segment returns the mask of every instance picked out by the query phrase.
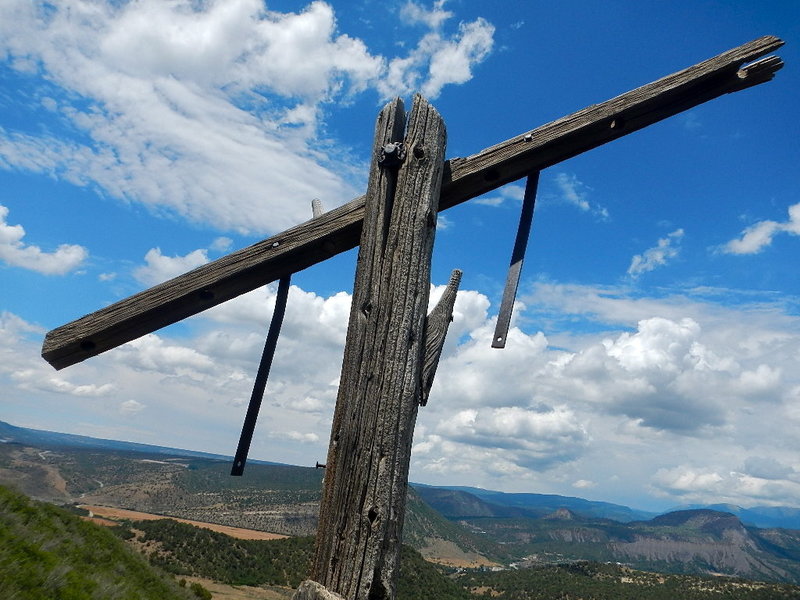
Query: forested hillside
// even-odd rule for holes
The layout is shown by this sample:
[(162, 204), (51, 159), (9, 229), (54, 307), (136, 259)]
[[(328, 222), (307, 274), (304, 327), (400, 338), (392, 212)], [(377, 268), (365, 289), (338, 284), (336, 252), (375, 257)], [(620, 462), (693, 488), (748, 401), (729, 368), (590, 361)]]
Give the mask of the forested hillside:
[(593, 563), (583, 561), (575, 563), (496, 572), (472, 571), (464, 573), (456, 580), (477, 596), (499, 600), (563, 600), (572, 599), (595, 600), (800, 600), (800, 587), (794, 585), (761, 583), (740, 579), (705, 576), (667, 575), (633, 570), (622, 565)]
[(23, 600), (152, 600), (185, 600), (198, 597), (179, 585), (170, 577), (157, 572), (144, 558), (134, 552), (108, 530), (82, 520), (77, 516), (50, 504), (37, 502), (7, 488), (0, 486), (0, 598)]
[[(133, 538), (152, 563), (178, 576), (198, 576), (233, 585), (277, 585), (295, 589), (308, 576), (314, 538), (307, 537), (272, 540), (240, 540), (226, 535), (167, 519), (152, 521), (140, 521), (124, 526), (120, 533), (127, 538)], [(419, 553), (408, 547), (403, 547), (397, 600), (465, 600), (471, 596), (459, 585), (446, 577), (432, 564), (425, 561)]]
[[(396, 600), (466, 600), (480, 598), (497, 598), (501, 600), (562, 600), (566, 599), (605, 600), (800, 600), (800, 586), (764, 583), (726, 577), (669, 575), (639, 571), (622, 565), (594, 563), (585, 561), (517, 569), (444, 569), (426, 561), (412, 548), (403, 546)], [(178, 575), (194, 575), (241, 585), (287, 585), (292, 588), (306, 577), (313, 544), (311, 537), (263, 541), (240, 540), (185, 524), (160, 520), (134, 523), (127, 526), (149, 550), (151, 560)]]

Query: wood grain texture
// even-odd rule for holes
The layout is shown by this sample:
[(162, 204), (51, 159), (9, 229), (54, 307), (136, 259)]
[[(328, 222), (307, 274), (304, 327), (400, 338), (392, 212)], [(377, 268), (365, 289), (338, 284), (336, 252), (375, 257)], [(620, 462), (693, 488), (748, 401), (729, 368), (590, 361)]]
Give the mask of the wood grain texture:
[(451, 272), (450, 280), (441, 297), (434, 308), (428, 316), (425, 325), (425, 337), (424, 360), (422, 372), (422, 381), (420, 403), (421, 407), (427, 405), (429, 394), (432, 387), (435, 375), (448, 330), (453, 318), (453, 310), (463, 271), (456, 269)]
[[(439, 208), (443, 210), (521, 178), (533, 170), (540, 170), (727, 93), (741, 90), (770, 80), (783, 64), (779, 58), (769, 57), (741, 69), (745, 62), (752, 61), (780, 47), (784, 43), (774, 36), (765, 36), (686, 69), (597, 105), (592, 106), (517, 136), (466, 158), (453, 158), (445, 163)], [(289, 274), (301, 270), (357, 245), (363, 224), (364, 196), (341, 207), (185, 274), (83, 317), (49, 332), (44, 340), (42, 356), (58, 370), (195, 314)]]
[[(367, 197), (367, 206), (346, 345), (328, 455), (315, 554), (311, 578), (349, 600), (390, 599), (394, 596), (405, 507), (412, 436), (421, 394), (424, 345), (424, 331), (430, 284), (430, 266), (444, 158), (445, 130), (441, 117), (420, 95), (415, 97), (405, 140), (407, 155), (394, 180), (392, 172), (373, 163)], [(402, 106), (397, 100), (381, 113), (376, 132), (376, 153), (383, 143), (392, 123), (400, 123)]]

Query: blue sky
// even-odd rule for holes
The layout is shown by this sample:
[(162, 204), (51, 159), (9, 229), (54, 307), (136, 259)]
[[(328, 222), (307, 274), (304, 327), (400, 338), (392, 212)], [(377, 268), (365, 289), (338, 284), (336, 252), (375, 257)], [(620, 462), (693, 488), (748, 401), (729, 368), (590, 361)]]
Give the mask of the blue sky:
[[(46, 331), (311, 217), (310, 199), (319, 197), (328, 210), (364, 192), (374, 119), (385, 100), (422, 91), (440, 111), (448, 126), (448, 157), (465, 156), (594, 103), (598, 103), (768, 33), (788, 42), (777, 53), (787, 64), (772, 82), (721, 98), (543, 171), (514, 324), (506, 350), (492, 350), (490, 341), (517, 223), (523, 181), (440, 214), (433, 266), (434, 299), (454, 267), (465, 271), (456, 311), (429, 405), (419, 412), (411, 471), (412, 481), (580, 496), (658, 510), (694, 501), (800, 506), (800, 462), (796, 432), (800, 421), (800, 284), (796, 264), (800, 243), (798, 119), (800, 6), (795, 2), (381, 2), (140, 1), (134, 2), (4, 0), (0, 13), (0, 419), (22, 426), (233, 454), (276, 293), (272, 285), (58, 373), (38, 356)], [(295, 275), (284, 327), (251, 453), (256, 458), (311, 465), (326, 456), (354, 271), (354, 251)]]

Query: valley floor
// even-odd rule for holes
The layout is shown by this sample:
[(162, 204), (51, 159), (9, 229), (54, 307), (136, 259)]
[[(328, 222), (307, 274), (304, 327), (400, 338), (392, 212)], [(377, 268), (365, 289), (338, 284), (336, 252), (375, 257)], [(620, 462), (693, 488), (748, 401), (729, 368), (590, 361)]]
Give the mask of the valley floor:
[(283, 539), (289, 536), (256, 530), (240, 528), (173, 517), (111, 507), (91, 505), (79, 505), (78, 507), (90, 512), (90, 517), (85, 517), (100, 525), (115, 526), (122, 520), (138, 521), (157, 520), (165, 518), (225, 534), (238, 539), (265, 540)]

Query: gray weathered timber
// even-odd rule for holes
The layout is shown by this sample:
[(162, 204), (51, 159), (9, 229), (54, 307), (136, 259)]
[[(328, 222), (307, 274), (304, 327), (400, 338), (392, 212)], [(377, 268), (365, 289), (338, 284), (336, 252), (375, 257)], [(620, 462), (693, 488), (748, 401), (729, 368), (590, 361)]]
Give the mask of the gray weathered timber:
[(437, 304), (426, 319), (425, 330), (425, 344), (420, 405), (425, 407), (432, 386), (450, 322), (453, 318), (453, 310), (463, 271), (456, 269), (451, 274), (450, 280)]
[[(430, 283), (430, 263), (444, 160), (445, 130), (441, 117), (421, 96), (415, 97), (405, 140), (407, 155), (395, 178), (391, 169), (374, 164), (370, 176), (366, 212), (338, 395), (332, 428), (311, 579), (349, 600), (393, 598), (399, 558), (413, 429), (421, 396), (425, 343), (425, 325)], [(375, 152), (388, 141), (398, 141), (395, 126), (402, 122), (402, 104), (398, 99), (383, 110), (376, 125)]]
[[(784, 43), (774, 36), (765, 36), (686, 69), (597, 105), (592, 106), (491, 147), (469, 157), (451, 159), (445, 163), (439, 210), (446, 209), (523, 177), (531, 171), (543, 169), (724, 94), (741, 90), (770, 80), (783, 63), (778, 57), (769, 57), (742, 68), (743, 64), (779, 48)], [(47, 333), (41, 355), (58, 370), (207, 309), (279, 278), (323, 261), (358, 244), (364, 213), (364, 196), (323, 215), (55, 329)]]

